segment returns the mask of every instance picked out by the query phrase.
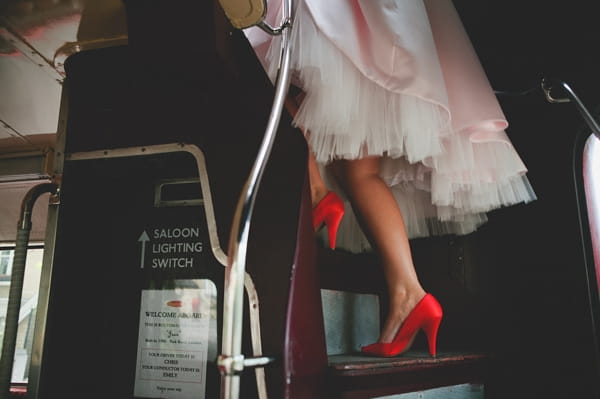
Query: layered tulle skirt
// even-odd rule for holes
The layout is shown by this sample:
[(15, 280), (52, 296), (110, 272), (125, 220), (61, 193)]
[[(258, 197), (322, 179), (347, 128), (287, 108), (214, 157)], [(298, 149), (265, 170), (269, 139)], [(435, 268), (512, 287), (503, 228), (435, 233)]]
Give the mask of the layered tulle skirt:
[[(381, 176), (390, 188), (401, 209), (409, 238), (443, 234), (465, 234), (473, 231), (487, 220), (485, 213), (493, 209), (535, 199), (535, 195), (525, 175), (526, 168), (503, 130), (506, 122), (489, 86), (483, 89), (488, 97), (484, 100), (462, 92), (453, 97), (452, 90), (460, 90), (460, 79), (468, 80), (470, 76), (460, 76), (462, 66), (452, 65), (457, 60), (449, 61), (448, 73), (439, 54), (445, 52), (444, 44), (434, 40), (436, 30), (434, 26), (423, 28), (420, 47), (412, 52), (436, 52), (410, 58), (416, 71), (414, 79), (403, 77), (395, 82), (385, 81), (385, 72), (373, 72), (373, 65), (352, 57), (358, 51), (350, 41), (348, 46), (327, 34), (327, 29), (317, 25), (319, 18), (308, 2), (300, 1), (296, 9), (292, 36), (294, 81), (306, 94), (293, 122), (304, 131), (329, 188), (346, 198), (330, 172), (330, 165), (338, 159), (356, 159), (371, 156), (381, 157)], [(356, 252), (367, 250), (369, 246), (347, 201), (345, 215), (338, 234), (338, 246)], [(273, 76), (280, 44), (274, 39), (269, 49), (255, 46), (266, 68)], [(420, 24), (429, 24), (431, 18), (448, 18), (443, 10), (437, 9), (435, 17), (423, 4), (422, 9), (411, 9), (412, 18), (421, 18)], [(361, 22), (368, 25), (374, 14), (369, 8), (374, 2), (368, 0), (362, 8), (347, 10), (355, 16), (366, 18)], [(482, 101), (492, 102), (497, 114), (481, 111), (479, 116), (466, 115), (472, 107), (476, 111)], [(394, 15), (385, 10), (384, 23), (393, 24)], [(429, 68), (430, 82), (418, 72)], [(406, 48), (411, 46), (392, 43), (392, 48)], [(357, 31), (360, 36), (364, 30), (359, 20)], [(477, 60), (477, 66), (469, 65), (463, 73), (473, 68), (481, 68)], [(442, 40), (447, 40), (448, 36), (441, 27)], [(451, 75), (458, 72), (459, 82)], [(475, 62), (467, 59), (458, 62)]]

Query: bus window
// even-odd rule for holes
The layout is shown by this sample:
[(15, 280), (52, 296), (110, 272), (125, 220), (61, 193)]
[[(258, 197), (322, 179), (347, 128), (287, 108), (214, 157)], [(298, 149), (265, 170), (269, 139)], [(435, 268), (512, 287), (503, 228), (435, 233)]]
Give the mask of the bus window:
[[(30, 245), (27, 254), (24, 284), (19, 317), (19, 325), (16, 344), (15, 357), (13, 365), (12, 382), (17, 383), (27, 382), (34, 328), (40, 278), (42, 268), (43, 250), (42, 245)], [(14, 251), (14, 246), (1, 246), (0, 251), (0, 349), (2, 344), (7, 307)]]

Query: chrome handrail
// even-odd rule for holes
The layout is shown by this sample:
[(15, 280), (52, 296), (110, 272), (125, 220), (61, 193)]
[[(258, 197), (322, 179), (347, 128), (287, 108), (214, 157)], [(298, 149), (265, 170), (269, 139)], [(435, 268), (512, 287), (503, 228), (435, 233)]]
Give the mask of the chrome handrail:
[(234, 399), (239, 397), (240, 391), (240, 373), (247, 367), (263, 366), (273, 361), (273, 358), (251, 358), (245, 359), (241, 349), (243, 323), (244, 283), (246, 257), (251, 218), (260, 182), (272, 148), (290, 81), (290, 61), (291, 57), (290, 38), (290, 28), (292, 21), (292, 0), (283, 0), (283, 21), (280, 28), (272, 29), (273, 32), (281, 35), (281, 48), (275, 87), (275, 96), (265, 133), (255, 161), (243, 188), (235, 210), (230, 236), (230, 243), (228, 253), (228, 265), (225, 276), (222, 345), (222, 352), (217, 360), (217, 364), (221, 373), (221, 399)]

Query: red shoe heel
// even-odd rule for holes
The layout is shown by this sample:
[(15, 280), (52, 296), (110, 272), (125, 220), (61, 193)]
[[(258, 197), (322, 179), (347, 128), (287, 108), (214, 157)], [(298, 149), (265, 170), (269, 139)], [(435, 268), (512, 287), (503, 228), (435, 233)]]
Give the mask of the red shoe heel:
[(377, 356), (390, 357), (399, 355), (409, 349), (418, 331), (422, 329), (426, 334), (428, 339), (429, 351), (432, 356), (436, 355), (437, 351), (436, 347), (437, 335), (443, 314), (441, 306), (437, 300), (430, 294), (426, 294), (411, 312), (403, 323), (392, 342), (388, 343), (375, 343), (364, 347), (360, 350), (366, 354)]
[(430, 319), (422, 328), (425, 333), (427, 337), (429, 350), (430, 355), (435, 357), (437, 353), (436, 346), (437, 340), (437, 336), (442, 317), (441, 318), (441, 314), (439, 317)]
[(335, 247), (338, 229), (344, 214), (344, 205), (340, 198), (333, 192), (329, 192), (317, 205), (313, 210), (313, 225), (316, 231), (324, 222), (327, 227), (330, 248), (334, 249)]

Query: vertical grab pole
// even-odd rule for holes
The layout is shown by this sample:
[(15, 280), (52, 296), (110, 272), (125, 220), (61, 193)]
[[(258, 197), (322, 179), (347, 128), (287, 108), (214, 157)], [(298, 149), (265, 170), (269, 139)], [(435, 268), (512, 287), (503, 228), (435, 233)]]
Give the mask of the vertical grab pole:
[[(583, 246), (585, 272), (587, 283), (587, 298), (589, 302), (590, 308), (591, 329), (594, 337), (597, 337), (599, 322), (597, 312), (594, 311), (595, 303), (594, 299), (599, 297), (595, 287), (597, 282), (596, 275), (589, 270), (594, 268), (587, 265), (589, 255), (585, 237), (590, 236), (589, 226), (587, 222), (588, 217), (588, 213), (586, 205), (586, 199), (585, 186), (582, 175), (583, 163), (582, 155), (578, 154), (578, 146), (575, 145), (573, 170), (574, 176), (575, 191), (577, 202), (579, 223)], [(600, 139), (600, 125), (567, 83), (556, 79), (549, 82), (545, 78), (542, 82), (542, 89), (548, 102), (553, 103), (558, 103), (573, 102), (582, 117), (594, 135), (596, 139)], [(552, 84), (559, 84), (567, 94), (568, 98), (556, 98), (552, 96), (551, 91), (553, 87)], [(600, 364), (600, 347), (598, 339), (594, 339), (593, 343), (595, 355), (596, 367), (599, 368)], [(598, 387), (597, 384), (596, 389), (596, 394)]]
[(269, 362), (269, 359), (245, 359), (241, 351), (243, 317), (245, 265), (250, 223), (256, 196), (265, 167), (269, 157), (279, 123), (286, 95), (289, 87), (291, 54), (290, 43), (290, 32), (292, 5), (292, 0), (283, 0), (283, 23), (281, 29), (276, 31), (281, 34), (281, 46), (279, 64), (275, 86), (275, 95), (264, 137), (258, 152), (257, 157), (244, 186), (236, 207), (230, 234), (230, 243), (228, 253), (228, 265), (225, 276), (222, 347), (222, 352), (217, 361), (218, 366), (221, 373), (221, 399), (235, 399), (239, 397), (240, 391), (240, 374), (245, 367), (261, 366)]
[(9, 398), (14, 356), (15, 351), (18, 326), (18, 319), (20, 311), (25, 270), (25, 266), (30, 233), (32, 227), (31, 218), (34, 205), (39, 196), (48, 192), (56, 196), (58, 186), (53, 183), (42, 183), (31, 188), (25, 196), (22, 202), (21, 213), (17, 228), (17, 232), (11, 276), (4, 335), (3, 340), (2, 353), (0, 359), (0, 399)]

